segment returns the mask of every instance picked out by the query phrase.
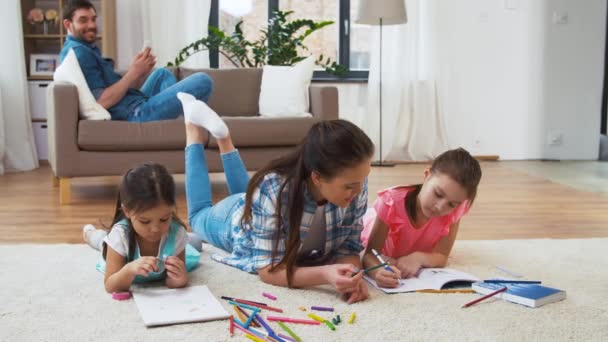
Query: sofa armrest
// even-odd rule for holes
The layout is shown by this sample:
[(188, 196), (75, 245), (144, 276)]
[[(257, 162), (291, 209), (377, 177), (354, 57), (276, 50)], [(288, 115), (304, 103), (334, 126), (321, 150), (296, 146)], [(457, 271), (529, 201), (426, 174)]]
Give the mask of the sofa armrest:
[(47, 93), (47, 114), (48, 136), (49, 162), (56, 177), (70, 177), (73, 173), (73, 169), (77, 167), (79, 150), (78, 145), (78, 128), (79, 112), (78, 95), (76, 86), (72, 84), (64, 82), (53, 82), (48, 86)]
[(338, 101), (338, 89), (334, 86), (319, 86), (313, 85), (309, 87), (310, 97), (310, 111), (314, 118), (318, 120), (331, 120), (338, 119), (339, 110)]

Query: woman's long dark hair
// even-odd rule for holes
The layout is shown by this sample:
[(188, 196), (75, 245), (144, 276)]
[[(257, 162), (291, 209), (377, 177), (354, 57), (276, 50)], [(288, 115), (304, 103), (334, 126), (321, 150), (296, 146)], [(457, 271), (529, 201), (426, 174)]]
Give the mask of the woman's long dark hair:
[[(252, 218), (252, 200), (253, 194), (264, 177), (270, 173), (278, 173), (283, 179), (277, 198), (276, 217), (276, 231), (273, 241), (271, 272), (284, 265), (287, 273), (288, 286), (292, 288), (293, 269), (297, 259), (297, 255), (300, 243), (300, 229), (304, 206), (304, 196), (306, 184), (313, 171), (317, 172), (324, 179), (331, 180), (345, 170), (356, 166), (372, 157), (374, 152), (374, 145), (367, 135), (355, 125), (345, 120), (320, 121), (312, 126), (307, 135), (293, 152), (283, 157), (274, 160), (255, 174), (249, 182), (246, 194), (246, 203), (241, 223), (244, 228), (250, 226)], [(282, 238), (286, 238), (285, 254), (279, 263), (275, 265), (274, 260), (278, 252), (278, 245)], [(286, 236), (282, 231), (283, 211), (285, 211), (287, 229)], [(287, 188), (287, 202), (283, 204), (282, 193)]]
[[(439, 155), (433, 162), (430, 169), (432, 174), (446, 174), (466, 190), (467, 193), (468, 205), (472, 205), (477, 193), (477, 188), (481, 178), (482, 174), (481, 168), (479, 162), (473, 157), (464, 148), (456, 148), (458, 149), (449, 150)], [(415, 223), (416, 217), (416, 199), (423, 185), (419, 184), (413, 186), (413, 190), (406, 195), (405, 205), (407, 213), (411, 220)]]
[[(155, 207), (161, 204), (165, 204), (169, 206), (176, 206), (176, 200), (175, 194), (176, 190), (174, 179), (163, 165), (154, 163), (146, 163), (131, 169), (123, 176), (120, 184), (115, 209), (115, 213), (112, 222), (112, 226), (126, 218), (129, 229), (129, 243), (128, 260), (133, 260), (135, 245), (135, 231), (130, 220), (125, 215), (123, 208), (130, 212), (138, 213)], [(176, 221), (185, 226), (174, 211), (172, 219)], [(105, 258), (105, 247), (103, 253)]]

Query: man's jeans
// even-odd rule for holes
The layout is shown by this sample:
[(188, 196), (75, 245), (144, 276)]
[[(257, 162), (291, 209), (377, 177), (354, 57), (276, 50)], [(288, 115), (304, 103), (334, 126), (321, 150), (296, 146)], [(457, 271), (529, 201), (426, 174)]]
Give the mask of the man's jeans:
[(170, 71), (165, 68), (160, 68), (155, 70), (146, 80), (141, 90), (145, 95), (149, 97), (146, 101), (135, 109), (133, 113), (129, 114), (128, 121), (137, 122), (144, 122), (161, 120), (174, 119), (183, 114), (183, 109), (180, 101), (176, 96), (178, 92), (183, 92), (191, 94), (197, 99), (206, 102), (211, 94), (212, 90), (212, 81), (209, 76), (201, 72), (193, 74), (178, 82)]

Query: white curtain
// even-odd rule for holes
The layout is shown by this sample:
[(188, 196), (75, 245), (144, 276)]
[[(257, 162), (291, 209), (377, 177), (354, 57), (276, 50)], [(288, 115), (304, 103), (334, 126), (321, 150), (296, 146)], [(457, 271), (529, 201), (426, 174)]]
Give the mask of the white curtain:
[[(124, 70), (128, 68), (133, 56), (142, 49), (144, 40), (150, 40), (153, 54), (157, 56), (157, 67), (163, 67), (170, 61), (172, 62), (182, 48), (195, 41), (207, 36), (211, 0), (119, 0), (117, 4), (117, 67)], [(209, 68), (208, 51), (202, 51), (189, 58), (182, 66), (190, 68)]]
[[(430, 160), (449, 148), (444, 123), (444, 112), (441, 101), (442, 83), (438, 60), (437, 37), (436, 23), (435, 0), (406, 0), (408, 23), (403, 25), (383, 26), (382, 49), (382, 117), (383, 122), (382, 139), (383, 160), (410, 161)], [(379, 138), (379, 87), (380, 51), (379, 26), (372, 26), (373, 30), (370, 45), (371, 56), (368, 89), (368, 111), (362, 127), (368, 127), (367, 131), (370, 137), (374, 137), (377, 145)]]
[(5, 52), (0, 59), (0, 90), (2, 99), (0, 101), (0, 174), (12, 171), (25, 171), (34, 169), (38, 167), (38, 160), (33, 135), (28, 97), (27, 80), (25, 66), (22, 23), (21, 24), (22, 14), (19, 0), (6, 1), (0, 14), (0, 44)]

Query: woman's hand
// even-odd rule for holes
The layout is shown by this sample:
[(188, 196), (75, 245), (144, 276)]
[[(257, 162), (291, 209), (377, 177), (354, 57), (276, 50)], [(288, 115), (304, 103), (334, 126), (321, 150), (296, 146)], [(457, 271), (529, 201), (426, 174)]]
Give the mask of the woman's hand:
[(334, 264), (325, 266), (325, 277), (328, 283), (334, 287), (340, 294), (351, 293), (357, 291), (360, 281), (362, 281), (362, 272), (356, 273), (360, 270), (352, 264)]
[(149, 256), (143, 256), (125, 265), (130, 273), (134, 276), (140, 275), (141, 276), (147, 277), (150, 272), (158, 272), (157, 257)]
[(376, 282), (378, 286), (386, 288), (394, 288), (400, 285), (401, 272), (398, 268), (394, 266), (390, 266), (393, 272), (387, 270), (383, 268), (377, 269), (373, 271), (371, 275)]
[(345, 301), (346, 299), (348, 304), (352, 304), (356, 302), (362, 301), (368, 298), (369, 294), (368, 290), (367, 285), (364, 279), (361, 278), (359, 282), (358, 281), (357, 289), (356, 291), (345, 295)]
[(184, 261), (180, 258), (175, 256), (169, 256), (165, 261), (165, 268), (167, 272), (167, 279), (169, 287), (178, 287), (185, 286), (188, 280), (187, 272)]
[(402, 278), (407, 278), (416, 277), (422, 267), (422, 263), (408, 256), (404, 257), (400, 257), (397, 262), (397, 267), (401, 272)]

